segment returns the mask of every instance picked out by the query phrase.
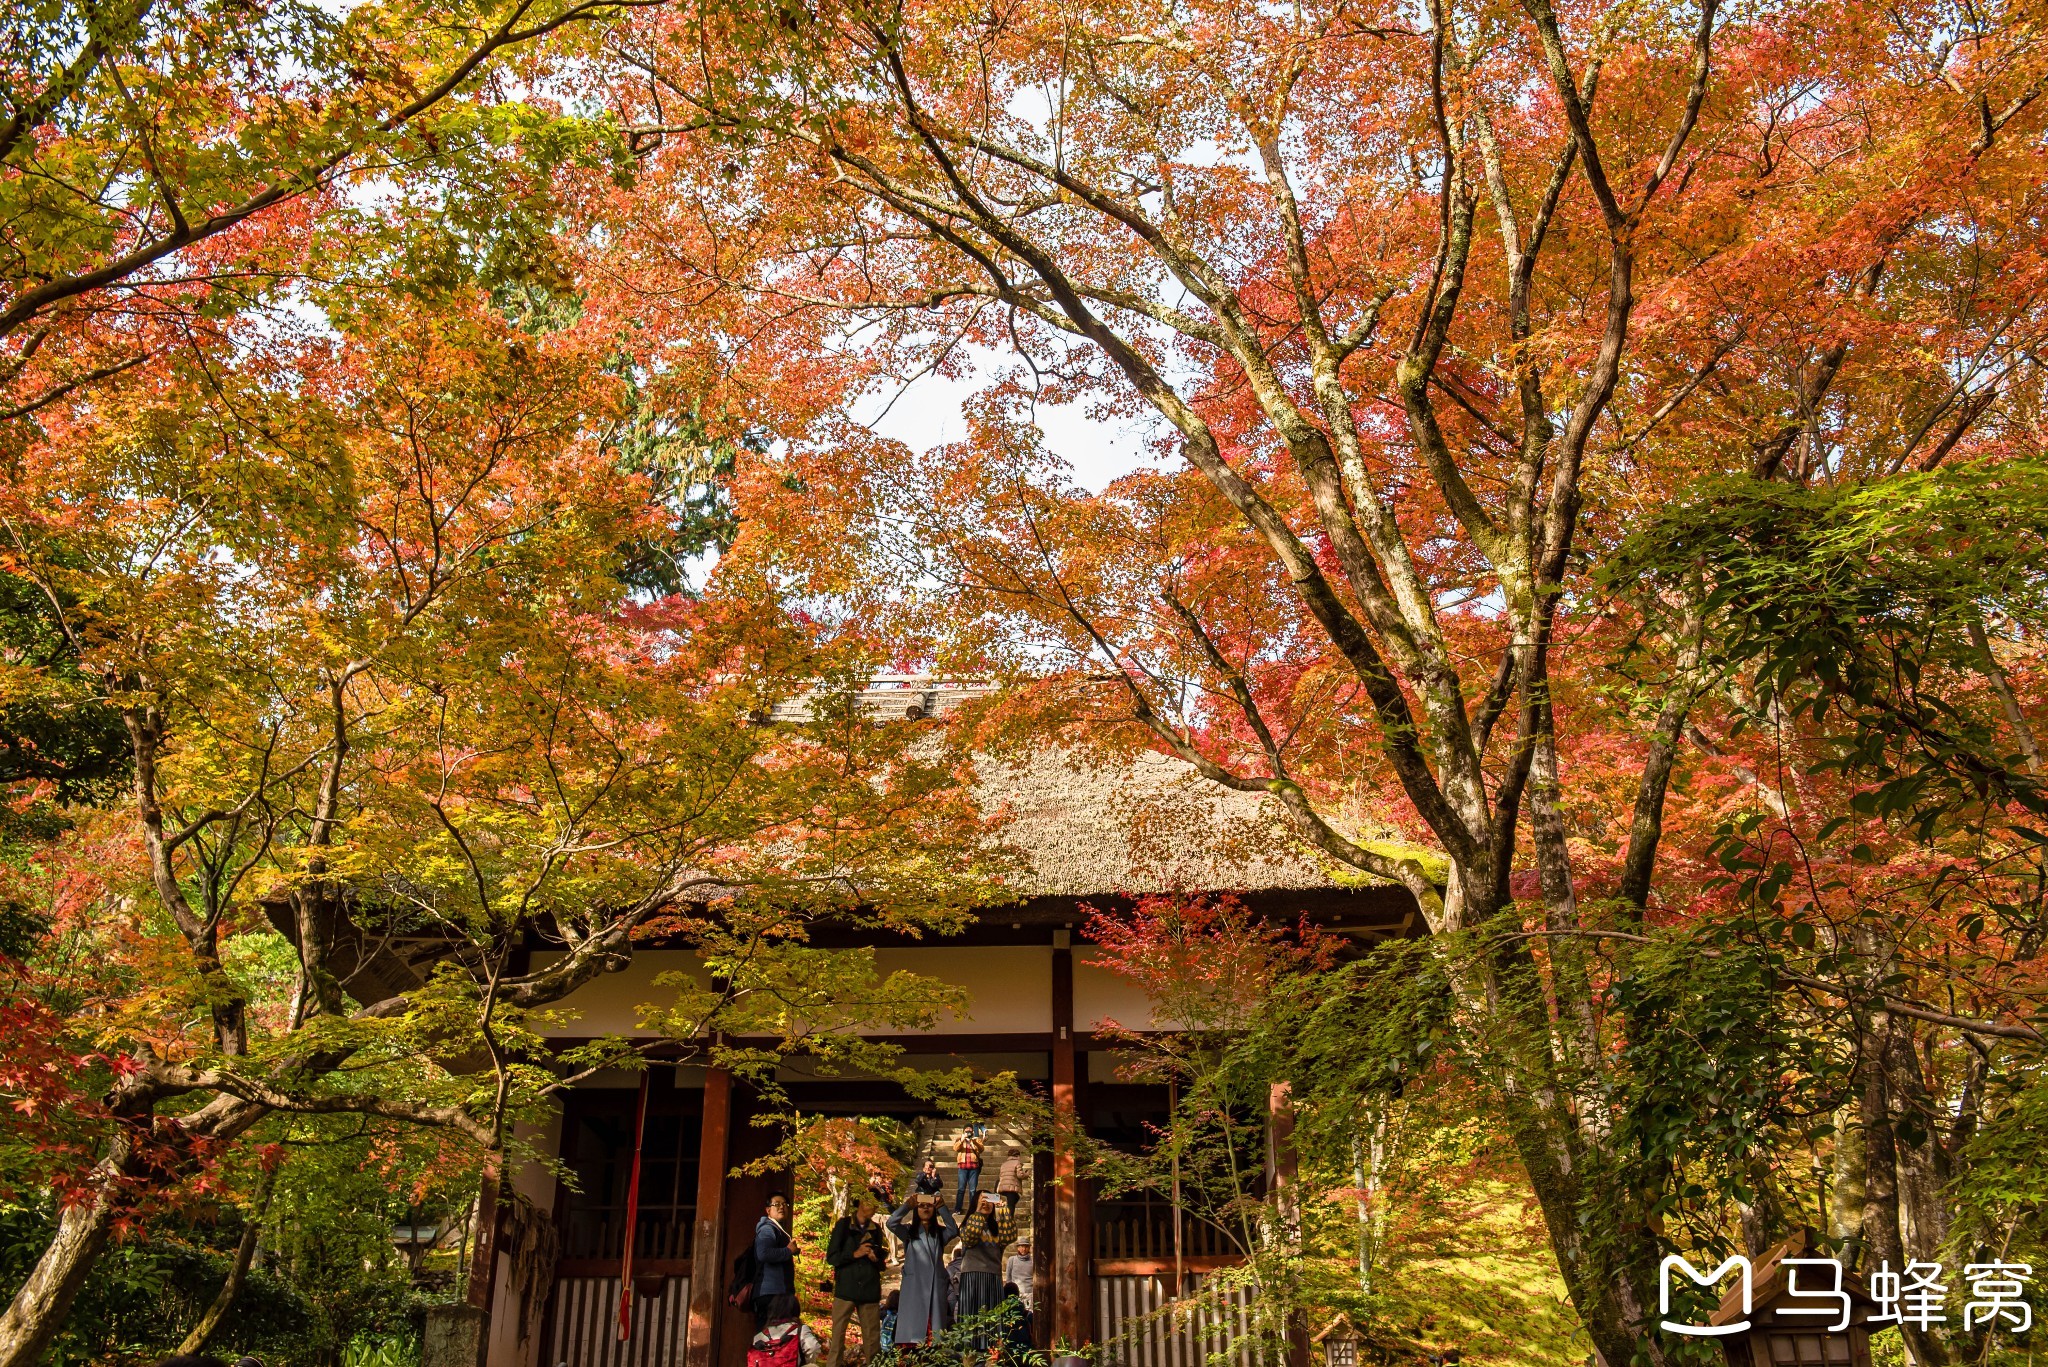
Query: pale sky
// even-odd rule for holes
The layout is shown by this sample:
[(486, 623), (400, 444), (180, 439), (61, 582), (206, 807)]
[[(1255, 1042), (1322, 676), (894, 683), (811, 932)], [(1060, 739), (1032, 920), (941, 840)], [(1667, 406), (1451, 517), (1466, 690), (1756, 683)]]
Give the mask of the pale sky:
[[(884, 436), (900, 441), (921, 453), (939, 445), (963, 439), (968, 434), (962, 404), (1012, 362), (1003, 353), (980, 352), (975, 374), (959, 381), (928, 374), (912, 382), (906, 391), (875, 395), (854, 409), (853, 416)], [(1091, 418), (1084, 403), (1059, 406), (1040, 404), (1035, 415), (1047, 449), (1068, 462), (1076, 482), (1097, 493), (1116, 477), (1140, 468), (1160, 468), (1162, 463), (1146, 443), (1161, 430), (1162, 424), (1118, 417), (1102, 423)]]

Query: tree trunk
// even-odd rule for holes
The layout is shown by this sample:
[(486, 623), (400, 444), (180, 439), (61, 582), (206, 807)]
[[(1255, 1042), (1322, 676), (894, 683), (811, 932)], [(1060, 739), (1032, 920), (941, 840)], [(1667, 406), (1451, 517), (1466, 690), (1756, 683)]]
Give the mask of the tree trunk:
[(1851, 1108), (1845, 1104), (1835, 1114), (1835, 1144), (1830, 1179), (1828, 1235), (1841, 1244), (1843, 1263), (1852, 1269), (1861, 1269), (1864, 1244), (1862, 1228), (1865, 1208), (1865, 1155), (1862, 1131)]
[(1381, 1099), (1370, 1111), (1369, 1137), (1353, 1136), (1354, 1183), (1360, 1195), (1357, 1204), (1358, 1238), (1358, 1276), (1361, 1293), (1370, 1296), (1373, 1292), (1386, 1218), (1386, 1179), (1389, 1166), (1390, 1135), (1393, 1101)]
[(117, 1133), (112, 1150), (99, 1166), (88, 1199), (67, 1206), (60, 1212), (57, 1232), (0, 1318), (0, 1367), (32, 1367), (43, 1360), (109, 1238), (120, 1187), (132, 1164), (133, 1146), (125, 1133)]
[(1916, 1031), (1910, 1019), (1893, 1017), (1884, 1055), (1893, 1113), (1904, 1124), (1894, 1124), (1903, 1243), (1908, 1255), (1934, 1261), (1948, 1235), (1948, 1210), (1943, 1194), (1950, 1176), (1950, 1164), (1942, 1140), (1946, 1116), (1938, 1112), (1915, 1051)]
[[(1864, 1273), (1888, 1266), (1893, 1273), (1901, 1273), (1909, 1261), (1903, 1241), (1899, 1191), (1899, 1162), (1889, 1072), (1885, 1061), (1896, 1020), (1888, 1012), (1875, 1013), (1861, 1033), (1859, 1067), (1862, 1074), (1861, 1117), (1865, 1148)], [(1949, 1361), (1944, 1347), (1930, 1336), (1903, 1322), (1898, 1328), (1914, 1362), (1941, 1367)]]
[(1646, 1224), (1631, 1220), (1618, 1192), (1596, 1202), (1588, 1201), (1576, 1175), (1584, 1168), (1584, 1156), (1571, 1153), (1572, 1145), (1551, 1133), (1554, 1119), (1520, 1107), (1524, 1114), (1511, 1119), (1511, 1130), (1539, 1205), (1572, 1303), (1599, 1358), (1610, 1365), (1645, 1361), (1653, 1367), (1664, 1367), (1670, 1359), (1654, 1333), (1656, 1296), (1654, 1281), (1662, 1255)]
[(1785, 1225), (1782, 1202), (1777, 1191), (1768, 1164), (1760, 1160), (1751, 1165), (1748, 1176), (1754, 1190), (1753, 1200), (1740, 1204), (1740, 1219), (1746, 1253), (1754, 1260), (1760, 1260), (1776, 1241)]
[[(33, 1367), (42, 1361), (105, 1247), (129, 1186), (164, 1181), (161, 1152), (138, 1153), (135, 1136), (154, 1123), (154, 1106), (168, 1093), (148, 1082), (115, 1091), (110, 1108), (119, 1120), (105, 1155), (96, 1166), (89, 1184), (91, 1196), (62, 1210), (55, 1234), (0, 1319), (0, 1367)], [(260, 1105), (218, 1097), (199, 1110), (182, 1116), (175, 1125), (185, 1136), (224, 1141), (238, 1137), (267, 1112)]]
[(275, 1173), (266, 1171), (260, 1182), (253, 1208), (248, 1213), (227, 1278), (219, 1292), (177, 1349), (179, 1354), (195, 1354), (201, 1351), (231, 1307), (245, 1281), (259, 1241), (262, 1216), (267, 1209)]
[[(1574, 1090), (1599, 1056), (1586, 1026), (1593, 1019), (1589, 991), (1575, 945), (1553, 959), (1552, 980), (1546, 985), (1525, 941), (1494, 951), (1468, 981), (1453, 975), (1454, 991), (1498, 1044), (1493, 1080), (1505, 1104), (1509, 1130), (1539, 1206), (1570, 1298), (1592, 1344), (1605, 1362), (1663, 1367), (1671, 1360), (1657, 1332), (1657, 1284), (1662, 1250), (1633, 1191), (1588, 1192), (1587, 1183), (1617, 1166), (1605, 1152), (1605, 1124)], [(1567, 932), (1576, 928), (1577, 912), (1561, 824), (1554, 809), (1539, 821), (1538, 859), (1543, 865), (1546, 924)], [(1445, 900), (1448, 927), (1483, 924), (1501, 905), (1481, 899), (1465, 904), (1463, 893), (1478, 882), (1473, 872), (1453, 864)], [(1555, 792), (1554, 754), (1538, 743), (1530, 787)], [(1555, 995), (1555, 1021), (1546, 1005)]]
[(1974, 615), (1967, 625), (1972, 641), (1982, 657), (1983, 670), (1992, 683), (2024, 756), (2029, 774), (2040, 775), (2043, 769), (2043, 760), (2040, 746), (2011, 686), (2009, 678), (1993, 650), (1981, 615)]

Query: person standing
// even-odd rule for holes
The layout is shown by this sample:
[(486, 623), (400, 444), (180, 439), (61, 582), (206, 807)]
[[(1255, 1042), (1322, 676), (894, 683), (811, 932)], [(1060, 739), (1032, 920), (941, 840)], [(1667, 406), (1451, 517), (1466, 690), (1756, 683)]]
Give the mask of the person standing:
[(1014, 1234), (1014, 1217), (997, 1193), (992, 1192), (981, 1195), (979, 1207), (960, 1228), (963, 1257), (959, 1291), (959, 1314), (963, 1321), (985, 1318), (975, 1333), (976, 1348), (985, 1348), (990, 1340), (990, 1329), (985, 1317), (1001, 1302), (1004, 1251)]
[(789, 1201), (785, 1195), (775, 1192), (767, 1201), (765, 1212), (756, 1227), (753, 1249), (758, 1271), (753, 1308), (758, 1328), (766, 1326), (771, 1297), (795, 1295), (794, 1261), (800, 1250), (788, 1231)]
[(1013, 1216), (1021, 1194), (1023, 1162), (1019, 1151), (1013, 1147), (1005, 1147), (1003, 1160), (999, 1170), (996, 1190)]
[[(938, 1170), (936, 1160), (927, 1157), (921, 1163), (917, 1171), (910, 1176), (910, 1196), (929, 1195), (938, 1200), (943, 1200), (944, 1181)], [(884, 1227), (891, 1242), (892, 1254), (897, 1261), (901, 1260), (902, 1248), (895, 1240), (894, 1231), (885, 1220)], [(880, 1207), (885, 1210), (893, 1209), (896, 1203), (893, 1199)]]
[(952, 1326), (945, 1266), (946, 1248), (959, 1237), (958, 1226), (936, 1196), (918, 1193), (892, 1213), (888, 1228), (903, 1246), (903, 1271), (893, 1343), (897, 1345), (922, 1345), (937, 1338)]
[(880, 1314), (881, 1274), (886, 1257), (883, 1235), (873, 1222), (876, 1206), (863, 1196), (850, 1216), (842, 1216), (833, 1228), (825, 1258), (834, 1271), (834, 1296), (829, 1343), (828, 1367), (841, 1367), (848, 1320), (858, 1319), (864, 1358), (872, 1360), (881, 1352)]
[(963, 1216), (974, 1209), (978, 1203), (982, 1142), (975, 1133), (973, 1127), (968, 1127), (956, 1143), (955, 1152), (957, 1179), (955, 1213)]
[(1028, 1307), (1032, 1302), (1034, 1274), (1031, 1243), (1029, 1239), (1018, 1239), (1004, 1266), (1005, 1282), (1017, 1285), (1022, 1299)]

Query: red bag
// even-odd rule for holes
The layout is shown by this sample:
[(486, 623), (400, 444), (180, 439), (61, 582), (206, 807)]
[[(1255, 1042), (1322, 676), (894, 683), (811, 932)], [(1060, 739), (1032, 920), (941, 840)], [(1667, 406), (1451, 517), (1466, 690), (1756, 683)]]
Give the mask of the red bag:
[(800, 1325), (791, 1323), (782, 1337), (768, 1340), (767, 1346), (751, 1345), (747, 1355), (747, 1367), (800, 1367), (802, 1355)]

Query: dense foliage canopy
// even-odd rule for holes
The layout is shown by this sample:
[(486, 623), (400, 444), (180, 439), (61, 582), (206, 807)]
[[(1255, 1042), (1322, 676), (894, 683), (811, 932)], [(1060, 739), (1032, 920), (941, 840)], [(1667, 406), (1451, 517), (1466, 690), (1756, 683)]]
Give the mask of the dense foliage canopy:
[[(349, 1238), (251, 1265), (239, 1239), (362, 1145), (443, 1222), (522, 1154), (521, 1126), (588, 1070), (641, 1063), (628, 1040), (552, 1050), (545, 1013), (652, 936), (695, 948), (704, 966), (648, 1024), (694, 1058), (721, 1028), (798, 1049), (858, 1051), (863, 1025), (929, 1021), (948, 993), (805, 940), (819, 914), (946, 931), (999, 875), (952, 748), (858, 718), (848, 691), (885, 664), (996, 677), (1009, 686), (953, 738), (980, 749), (1162, 750), (1286, 813), (1287, 839), (1415, 897), (1431, 935), (1357, 959), (1246, 924), (1230, 906), (1152, 906), (1096, 929), (1123, 970), (1200, 1027), (1137, 1065), (1174, 1079), (1182, 1110), (1147, 1163), (1104, 1155), (1104, 1182), (1192, 1184), (1242, 1242), (1276, 1338), (1333, 1306), (1369, 1319), (1399, 1303), (1387, 1202), (1436, 1200), (1422, 1166), (1472, 1164), (1531, 1200), (1583, 1342), (1611, 1364), (1686, 1360), (1657, 1324), (1659, 1258), (1765, 1247), (1809, 1224), (1864, 1266), (2048, 1255), (2038, 1143), (2048, 901), (2041, 219), (2048, 63), (2031, 3), (1955, 4), (1020, 0), (991, 7), (881, 0), (78, 5), (52, 0), (22, 14), (0, 123), (0, 740), (8, 1254), (0, 1363), (113, 1350), (104, 1279), (166, 1272), (186, 1245), (228, 1280), (302, 1277), (259, 1303), (336, 1339), (385, 1311), (312, 1302)], [(1322, 1201), (1298, 1208), (1218, 1178), (1285, 1095)], [(1146, 432), (1155, 461), (1097, 489), (1036, 421), (1046, 404)], [(860, 420), (935, 379), (971, 389), (958, 439), (915, 450)], [(2012, 1347), (1960, 1325), (1905, 1333), (1914, 1360), (1946, 1364)], [(802, 693), (808, 721), (764, 723)]]

